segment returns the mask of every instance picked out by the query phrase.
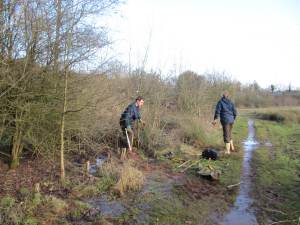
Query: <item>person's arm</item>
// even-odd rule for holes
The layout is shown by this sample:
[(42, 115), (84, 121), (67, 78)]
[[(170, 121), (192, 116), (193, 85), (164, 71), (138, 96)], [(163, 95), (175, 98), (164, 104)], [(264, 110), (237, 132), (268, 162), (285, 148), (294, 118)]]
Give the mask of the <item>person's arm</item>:
[(124, 119), (125, 123), (125, 127), (128, 129), (131, 129), (131, 125), (130, 123), (133, 113), (133, 109), (132, 105), (129, 105), (126, 111)]
[(232, 102), (232, 107), (234, 119), (235, 121), (237, 114), (237, 112), (234, 104)]
[(134, 112), (133, 110), (134, 116), (134, 118), (140, 122), (142, 122), (140, 111), (139, 107), (134, 107)]
[(137, 113), (136, 111), (137, 115), (136, 116), (139, 121), (141, 121), (141, 115), (138, 107), (137, 109)]
[(221, 109), (221, 105), (220, 101), (219, 101), (216, 106), (214, 117), (214, 120), (216, 120), (220, 117)]
[(216, 106), (215, 110), (214, 119), (212, 123), (214, 126), (217, 122), (218, 117), (219, 118), (221, 110), (221, 105), (220, 101), (219, 101)]

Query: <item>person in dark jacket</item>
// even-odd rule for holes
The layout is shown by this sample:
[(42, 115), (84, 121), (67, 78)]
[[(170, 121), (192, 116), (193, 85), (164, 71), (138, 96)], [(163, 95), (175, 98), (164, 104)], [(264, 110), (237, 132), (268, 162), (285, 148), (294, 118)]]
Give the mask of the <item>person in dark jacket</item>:
[(230, 151), (234, 151), (234, 147), (232, 137), (232, 131), (233, 125), (237, 115), (237, 112), (235, 106), (231, 100), (229, 99), (229, 95), (228, 91), (224, 91), (222, 98), (219, 100), (216, 106), (214, 117), (214, 119), (212, 123), (214, 126), (216, 123), (218, 118), (220, 118), (220, 121), (222, 125), (223, 131), (223, 135), (225, 146), (225, 154), (230, 154)]
[[(132, 149), (132, 145), (134, 133), (133, 128), (133, 122), (136, 120), (138, 120), (142, 122), (143, 123), (142, 119), (141, 121), (140, 108), (143, 106), (144, 102), (144, 98), (140, 96), (138, 96), (134, 102), (128, 105), (124, 111), (121, 115), (120, 120), (120, 124), (123, 134), (125, 137), (127, 141), (128, 148), (131, 153)], [(124, 157), (124, 154), (126, 154), (126, 150), (123, 149), (122, 152), (123, 156), (120, 157)]]

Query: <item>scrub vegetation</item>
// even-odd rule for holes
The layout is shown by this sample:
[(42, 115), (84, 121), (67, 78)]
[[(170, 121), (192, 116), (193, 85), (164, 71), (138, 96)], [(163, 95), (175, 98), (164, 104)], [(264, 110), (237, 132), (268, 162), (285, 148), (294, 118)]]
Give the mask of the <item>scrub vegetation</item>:
[[(200, 74), (190, 71), (170, 75), (147, 71), (114, 61), (105, 56), (112, 43), (107, 28), (90, 23), (91, 19), (114, 13), (122, 1), (115, 0), (85, 1), (63, 0), (1, 1), (0, 6), (0, 168), (0, 224), (16, 225), (55, 224), (165, 224), (214, 224), (217, 218), (228, 210), (234, 201), (238, 188), (229, 191), (226, 186), (238, 183), (240, 179), (243, 152), (241, 145), (247, 134), (247, 117), (251, 116), (259, 119), (257, 126), (258, 137), (263, 141), (268, 140), (274, 145), (272, 155), (267, 148), (257, 153), (254, 163), (258, 165), (256, 169), (256, 184), (260, 187), (257, 195), (263, 194), (265, 190), (271, 190), (271, 195), (279, 196), (274, 206), (266, 205), (261, 217), (269, 217), (276, 220), (288, 220), (294, 222), (299, 214), (299, 189), (299, 127), (299, 110), (292, 107), (300, 105), (300, 93), (296, 89), (279, 92), (261, 88), (256, 82), (245, 86), (222, 72)], [(239, 111), (246, 109), (243, 117), (239, 115), (233, 130), (234, 141), (238, 151), (226, 157), (222, 155), (223, 149), (222, 130), (219, 124), (215, 127), (211, 125), (215, 105), (224, 90), (228, 90)], [(124, 109), (138, 94), (146, 99), (141, 114), (146, 126), (136, 125), (136, 138), (134, 142), (134, 153), (128, 155), (127, 160), (120, 160), (120, 140), (122, 135), (119, 125), (119, 118)], [(201, 159), (201, 152), (207, 148), (214, 149), (220, 157), (215, 161)], [(199, 167), (217, 172), (218, 180), (198, 175)], [(279, 111), (275, 108), (260, 110), (269, 106), (286, 107)], [(96, 159), (104, 158), (102, 165), (96, 166)], [(189, 167), (180, 166), (187, 162), (194, 163)], [(274, 157), (274, 164), (266, 158)], [(270, 185), (274, 182), (279, 185)]]

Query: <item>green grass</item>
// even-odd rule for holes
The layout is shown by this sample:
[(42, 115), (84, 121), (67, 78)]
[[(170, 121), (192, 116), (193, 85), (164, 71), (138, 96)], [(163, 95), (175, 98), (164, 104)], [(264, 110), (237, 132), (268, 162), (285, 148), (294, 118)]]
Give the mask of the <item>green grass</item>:
[(234, 139), (237, 146), (241, 146), (242, 142), (247, 138), (248, 132), (248, 118), (243, 116), (239, 116), (236, 121), (233, 128), (232, 134)]
[[(279, 221), (287, 220), (289, 224), (297, 224), (300, 213), (300, 191), (299, 186), (300, 180), (299, 176), (300, 166), (300, 138), (300, 124), (293, 123), (294, 120), (288, 120), (283, 123), (258, 120), (256, 121), (257, 137), (262, 143), (268, 140), (272, 143), (273, 147), (268, 147), (264, 146), (258, 149), (254, 154), (253, 160), (255, 171), (255, 183), (256, 189), (255, 195), (258, 202), (259, 212), (259, 219), (262, 224), (266, 223), (267, 218), (271, 218), (274, 222)], [(290, 112), (285, 112), (286, 116)], [(278, 113), (282, 113), (279, 109)]]
[(70, 210), (69, 211), (69, 216), (72, 221), (80, 220), (88, 211), (91, 208), (90, 205), (87, 204), (83, 202), (79, 201), (74, 201)]
[[(128, 217), (135, 221), (139, 218), (137, 216), (142, 214), (146, 216), (147, 219), (143, 221), (139, 221), (138, 225), (139, 224), (176, 225), (189, 224), (197, 224), (201, 221), (209, 221), (209, 217), (212, 210), (215, 212), (215, 210), (220, 211), (224, 210), (227, 206), (225, 199), (219, 196), (223, 196), (218, 194), (217, 198), (214, 194), (208, 195), (209, 194), (204, 195), (199, 199), (192, 198), (183, 187), (182, 185), (174, 185), (169, 192), (161, 192), (161, 189), (159, 187), (158, 189), (154, 187), (150, 189), (150, 192), (145, 193), (137, 199), (129, 210), (129, 214), (123, 216), (123, 220), (128, 222)], [(140, 204), (148, 206), (146, 208), (146, 210), (143, 208), (137, 208)], [(210, 224), (209, 222), (204, 224)]]
[(247, 109), (241, 110), (242, 114), (258, 119), (272, 121), (285, 124), (300, 123), (300, 107), (272, 107), (268, 108), (258, 108), (254, 110), (252, 109)]
[[(242, 141), (246, 139), (248, 132), (248, 119), (243, 116), (237, 119), (234, 125), (233, 132), (233, 138), (236, 147), (239, 151), (230, 155), (229, 157), (221, 156), (220, 155), (219, 160), (213, 161), (208, 161), (204, 159), (201, 159), (201, 153), (204, 149), (203, 147), (201, 148), (195, 147), (187, 144), (183, 144), (176, 146), (173, 148), (168, 148), (161, 152), (158, 158), (162, 161), (165, 161), (171, 165), (174, 171), (176, 171), (179, 165), (188, 160), (198, 160), (203, 166), (207, 166), (208, 163), (213, 167), (221, 171), (220, 182), (221, 185), (225, 186), (233, 184), (238, 183), (240, 179), (242, 164)], [(218, 150), (220, 154), (224, 150), (224, 146), (222, 133), (222, 129), (220, 128), (212, 131), (207, 137), (210, 137), (211, 142), (207, 145)], [(174, 158), (168, 160), (163, 157), (163, 153), (166, 153), (170, 151), (174, 152)]]
[[(240, 116), (242, 117), (238, 117), (234, 125), (232, 133), (233, 138), (235, 147), (239, 151), (236, 153), (234, 153), (227, 157), (221, 157), (220, 160), (214, 161), (211, 162), (213, 166), (214, 166), (221, 169), (222, 173), (220, 177), (220, 183), (224, 186), (234, 184), (239, 182), (241, 174), (242, 162), (243, 161), (242, 154), (243, 154), (242, 149), (242, 142), (247, 138), (248, 130), (248, 120), (246, 117)], [(224, 148), (223, 143), (222, 130), (220, 130), (219, 133), (219, 137), (222, 141), (220, 142), (223, 144), (218, 147), (223, 150)]]
[(21, 200), (11, 196), (5, 196), (0, 199), (0, 224), (33, 225), (39, 224), (43, 221), (49, 221), (49, 224), (53, 224), (58, 221), (60, 217), (66, 213), (67, 209), (67, 203), (61, 199), (51, 196), (43, 196), (38, 193), (31, 193), (27, 190), (21, 187), (20, 192), (25, 193), (26, 197), (21, 196)]

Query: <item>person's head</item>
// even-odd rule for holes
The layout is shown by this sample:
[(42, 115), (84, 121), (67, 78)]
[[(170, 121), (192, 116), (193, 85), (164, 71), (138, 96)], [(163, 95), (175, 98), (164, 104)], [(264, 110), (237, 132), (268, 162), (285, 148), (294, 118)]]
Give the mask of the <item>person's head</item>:
[(229, 93), (226, 89), (223, 93), (223, 97), (228, 98), (229, 97)]
[(139, 108), (140, 107), (144, 104), (144, 98), (142, 96), (138, 96), (136, 99), (136, 104)]

